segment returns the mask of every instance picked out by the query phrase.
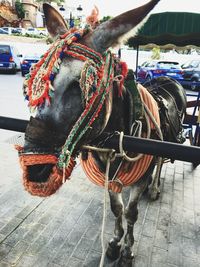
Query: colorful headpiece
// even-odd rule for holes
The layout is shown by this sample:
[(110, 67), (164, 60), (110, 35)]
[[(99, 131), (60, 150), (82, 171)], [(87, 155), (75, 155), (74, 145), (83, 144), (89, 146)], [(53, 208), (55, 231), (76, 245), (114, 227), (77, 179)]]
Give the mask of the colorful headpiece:
[(84, 106), (84, 110), (69, 134), (63, 147), (61, 155), (59, 157), (58, 166), (61, 168), (68, 166), (71, 156), (77, 143), (90, 127), (98, 116), (104, 103), (105, 98), (111, 87), (114, 75), (114, 61), (110, 51), (106, 51), (103, 55), (77, 42), (78, 39), (83, 36), (85, 30), (78, 30), (72, 29), (57, 40), (44, 55), (39, 62), (34, 65), (31, 69), (30, 74), (27, 75), (24, 84), (24, 95), (29, 101), (30, 108), (36, 108), (47, 101), (49, 104), (54, 92), (53, 81), (56, 75), (59, 71), (60, 64), (65, 56), (70, 56), (85, 62), (85, 64), (81, 73), (80, 84)]

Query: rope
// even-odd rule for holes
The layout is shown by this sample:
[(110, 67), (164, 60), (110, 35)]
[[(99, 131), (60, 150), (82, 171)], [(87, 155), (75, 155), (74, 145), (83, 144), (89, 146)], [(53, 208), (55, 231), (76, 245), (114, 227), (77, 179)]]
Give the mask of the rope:
[[(122, 157), (126, 160), (130, 162), (135, 162), (142, 158), (144, 154), (140, 153), (137, 156), (133, 157), (129, 157), (125, 152), (123, 148), (123, 141), (124, 133), (122, 132), (120, 132), (119, 144), (119, 148), (120, 154), (118, 155)], [(151, 129), (149, 120), (146, 113), (146, 109), (144, 113), (147, 125), (147, 134), (146, 138), (150, 138), (151, 133)], [(139, 130), (139, 137), (141, 137), (141, 133)]]
[(158, 133), (161, 140), (163, 141), (163, 135), (158, 124), (153, 116), (153, 115), (146, 104), (144, 103), (143, 102), (145, 110), (148, 115), (153, 123), (156, 129), (157, 133)]
[(104, 262), (105, 258), (106, 251), (106, 247), (104, 239), (105, 228), (106, 224), (107, 210), (107, 205), (108, 193), (109, 175), (110, 164), (113, 153), (113, 150), (110, 150), (110, 152), (108, 156), (106, 167), (105, 178), (104, 198), (104, 204), (103, 215), (102, 224), (101, 237), (101, 241), (102, 253), (100, 262), (99, 267), (103, 267)]

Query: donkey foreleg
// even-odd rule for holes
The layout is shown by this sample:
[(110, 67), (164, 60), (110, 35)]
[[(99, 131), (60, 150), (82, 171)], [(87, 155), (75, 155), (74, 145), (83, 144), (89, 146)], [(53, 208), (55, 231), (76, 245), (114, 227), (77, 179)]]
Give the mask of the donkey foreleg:
[(110, 259), (115, 260), (119, 257), (120, 253), (121, 246), (120, 242), (124, 234), (124, 231), (122, 223), (122, 217), (124, 209), (124, 207), (121, 193), (115, 193), (111, 191), (109, 191), (111, 207), (111, 209), (116, 219), (115, 218), (115, 222), (114, 237), (110, 240), (109, 245), (106, 254)]
[(148, 189), (150, 198), (151, 200), (155, 200), (159, 198), (160, 192), (160, 177), (163, 163), (163, 159), (162, 157), (158, 157), (158, 161), (157, 162), (155, 174), (152, 175), (152, 180), (151, 184), (150, 184)]
[(124, 248), (121, 254), (120, 260), (119, 261), (118, 266), (125, 267), (131, 267), (132, 265), (132, 261), (134, 257), (132, 249), (134, 244), (134, 236), (133, 232), (134, 228), (134, 225), (137, 220), (138, 216), (138, 202), (148, 183), (148, 181), (147, 177), (142, 177), (138, 182), (131, 186), (129, 200), (126, 208), (124, 213), (126, 221), (127, 221), (127, 230), (124, 241)]

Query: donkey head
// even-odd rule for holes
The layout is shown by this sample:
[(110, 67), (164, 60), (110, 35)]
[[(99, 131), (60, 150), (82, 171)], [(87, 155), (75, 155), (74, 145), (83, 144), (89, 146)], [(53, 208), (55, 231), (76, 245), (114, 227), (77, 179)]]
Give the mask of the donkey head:
[[(106, 50), (117, 43), (128, 33), (140, 23), (160, 0), (153, 0), (142, 6), (124, 13), (114, 18), (99, 25), (95, 29), (88, 31), (73, 29), (69, 31), (61, 15), (53, 8), (47, 4), (43, 5), (46, 22), (49, 33), (55, 40), (52, 46), (43, 57), (32, 69), (25, 82), (24, 91), (31, 107), (37, 108), (36, 116), (30, 120), (25, 133), (25, 144), (23, 149), (20, 153), (20, 158), (24, 173), (23, 174), (25, 187), (33, 194), (49, 195), (55, 192), (60, 185), (60, 178), (63, 177), (64, 181), (71, 173), (74, 164), (73, 160), (83, 144), (88, 143), (100, 134), (104, 129), (109, 119), (111, 113), (112, 105), (113, 62), (111, 54)], [(51, 181), (51, 189), (48, 189)]]

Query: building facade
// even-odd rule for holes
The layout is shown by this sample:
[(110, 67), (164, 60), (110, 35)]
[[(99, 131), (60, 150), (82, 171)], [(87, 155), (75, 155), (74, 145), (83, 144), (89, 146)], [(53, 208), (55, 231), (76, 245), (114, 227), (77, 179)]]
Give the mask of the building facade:
[(38, 4), (33, 0), (22, 0), (23, 5), (25, 12), (25, 16), (22, 23), (22, 27), (26, 28), (31, 27), (37, 27), (36, 18), (37, 18)]
[[(16, 14), (15, 9), (15, 4), (16, 0), (0, 0), (0, 27), (7, 26), (18, 26), (26, 28), (31, 27), (43, 27), (44, 25), (44, 16), (42, 12), (40, 11), (41, 9), (41, 4), (40, 4), (33, 0), (20, 0), (23, 5), (25, 12), (25, 16), (23, 20), (19, 20)], [(7, 12), (4, 12), (6, 8)]]

